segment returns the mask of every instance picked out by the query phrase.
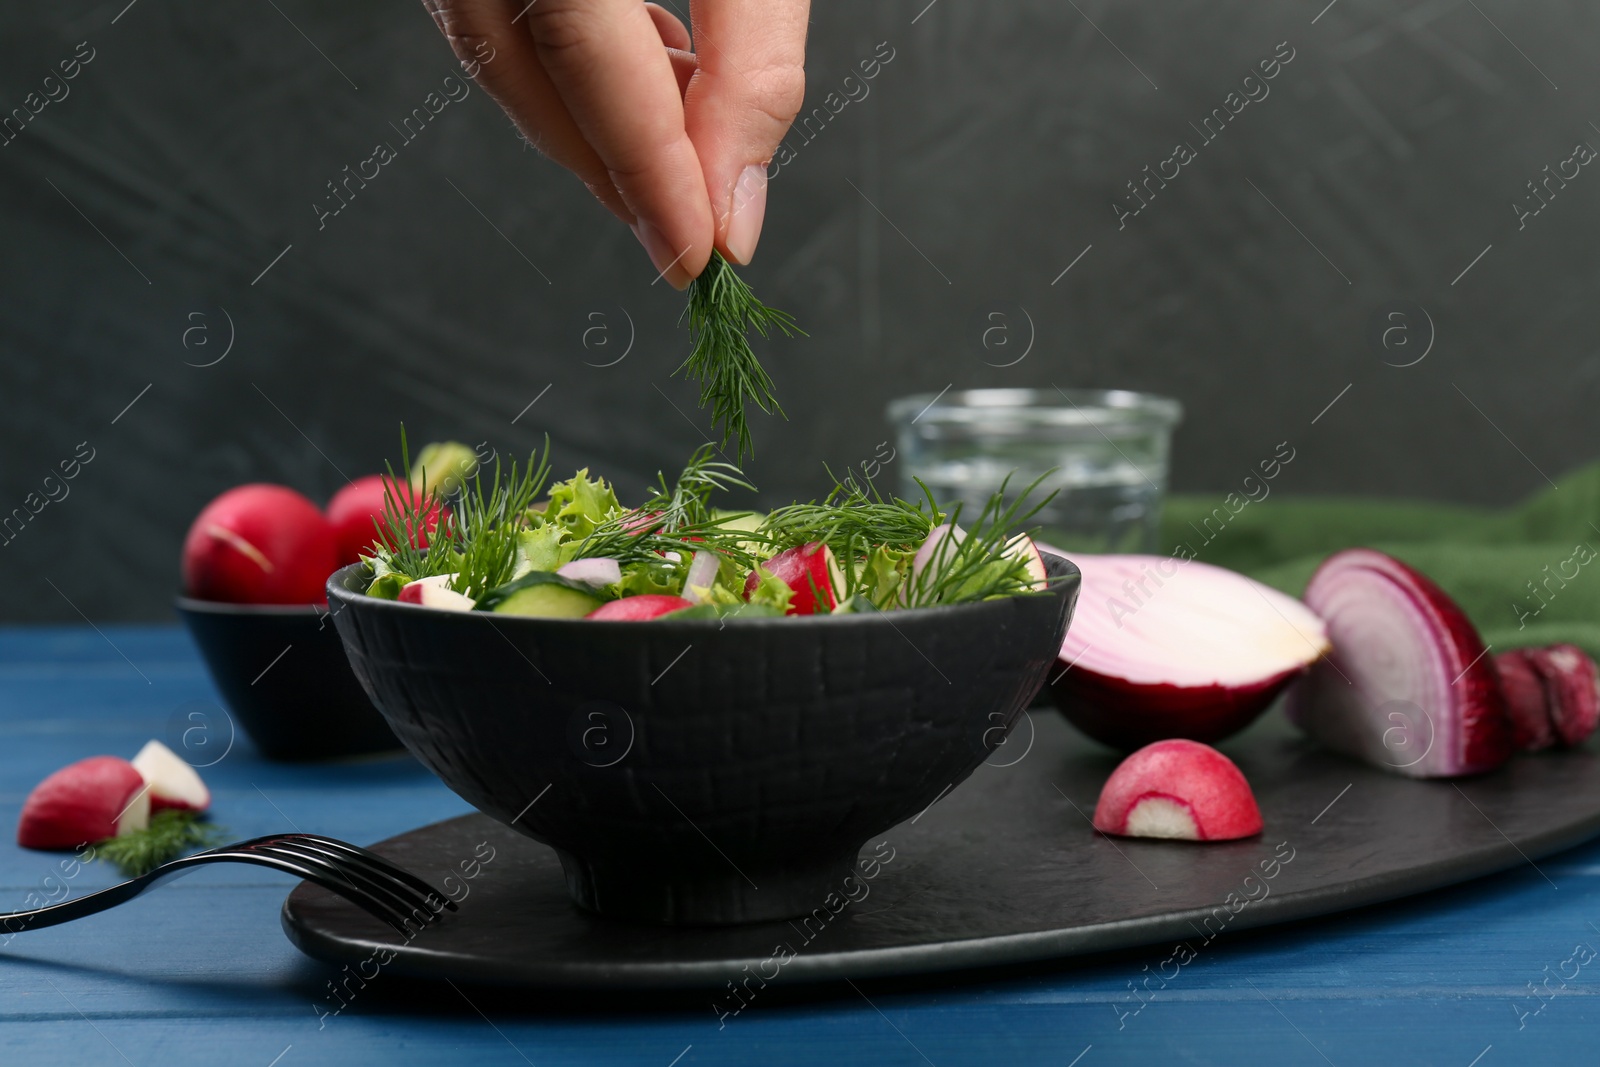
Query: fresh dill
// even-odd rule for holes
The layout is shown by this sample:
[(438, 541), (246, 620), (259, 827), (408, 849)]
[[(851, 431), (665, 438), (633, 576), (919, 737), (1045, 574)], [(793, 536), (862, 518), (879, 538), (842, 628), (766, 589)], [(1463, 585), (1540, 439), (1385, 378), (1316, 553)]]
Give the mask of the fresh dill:
[(700, 383), (700, 407), (711, 407), (713, 426), (720, 428), (722, 447), (735, 438), (739, 458), (752, 451), (745, 408), (751, 402), (764, 413), (785, 415), (773, 392), (773, 383), (749, 343), (752, 330), (765, 339), (779, 332), (785, 337), (806, 336), (790, 314), (765, 306), (719, 253), (713, 252), (706, 268), (690, 285), (688, 306), (684, 315), (694, 344), (690, 355), (676, 372)]
[(225, 834), (223, 829), (201, 819), (198, 812), (169, 809), (152, 814), (147, 828), (108, 839), (95, 845), (95, 855), (112, 863), (127, 877), (137, 877), (191, 850), (215, 846), (221, 842)]

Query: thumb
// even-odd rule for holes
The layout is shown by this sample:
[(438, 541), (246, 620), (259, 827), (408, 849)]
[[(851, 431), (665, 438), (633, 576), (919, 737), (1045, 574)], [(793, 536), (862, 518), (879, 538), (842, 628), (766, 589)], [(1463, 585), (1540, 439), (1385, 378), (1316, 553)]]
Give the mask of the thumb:
[(740, 265), (749, 263), (759, 239), (766, 210), (767, 166), (804, 101), (804, 52), (809, 0), (693, 0), (692, 23), (698, 67), (684, 99), (686, 129), (700, 159), (715, 224), (715, 246), (726, 258)]

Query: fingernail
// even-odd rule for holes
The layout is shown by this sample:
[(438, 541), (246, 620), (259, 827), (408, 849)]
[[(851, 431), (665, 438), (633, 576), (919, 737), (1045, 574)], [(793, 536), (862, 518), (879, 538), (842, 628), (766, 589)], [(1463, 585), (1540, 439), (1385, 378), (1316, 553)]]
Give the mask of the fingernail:
[(660, 277), (679, 291), (686, 289), (691, 280), (687, 272), (681, 265), (682, 252), (674, 252), (659, 230), (642, 217), (630, 228), (647, 252)]
[(744, 169), (734, 186), (730, 203), (730, 213), (725, 242), (728, 251), (738, 265), (747, 265), (752, 258), (759, 240), (764, 220), (767, 198), (767, 173), (765, 164), (752, 164)]

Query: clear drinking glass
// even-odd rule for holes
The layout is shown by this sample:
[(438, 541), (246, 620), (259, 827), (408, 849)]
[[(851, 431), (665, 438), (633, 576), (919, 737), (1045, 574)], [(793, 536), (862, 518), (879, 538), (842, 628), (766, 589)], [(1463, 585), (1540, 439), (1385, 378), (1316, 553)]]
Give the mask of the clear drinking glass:
[(1043, 539), (1064, 549), (1092, 552), (1155, 552), (1158, 548), (1160, 509), (1166, 487), (1171, 433), (1183, 416), (1180, 403), (1169, 398), (1123, 390), (985, 389), (903, 397), (892, 402), (887, 411), (896, 431), (901, 494), (914, 501), (923, 497), (913, 478), (926, 484), (940, 503), (963, 503), (963, 512), (975, 515), (1010, 473), (1009, 490), (1015, 493), (1050, 471), (1031, 500), (1056, 490), (1057, 496), (1027, 524), (1040, 527)]

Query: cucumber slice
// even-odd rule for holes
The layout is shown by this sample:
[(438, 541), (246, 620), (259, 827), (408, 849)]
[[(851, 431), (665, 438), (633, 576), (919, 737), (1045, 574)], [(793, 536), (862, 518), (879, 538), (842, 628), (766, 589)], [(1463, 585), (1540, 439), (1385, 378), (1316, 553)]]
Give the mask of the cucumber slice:
[(587, 615), (605, 601), (589, 586), (574, 582), (550, 572), (532, 572), (487, 593), (478, 601), (476, 609), (517, 616), (555, 618), (579, 618)]

